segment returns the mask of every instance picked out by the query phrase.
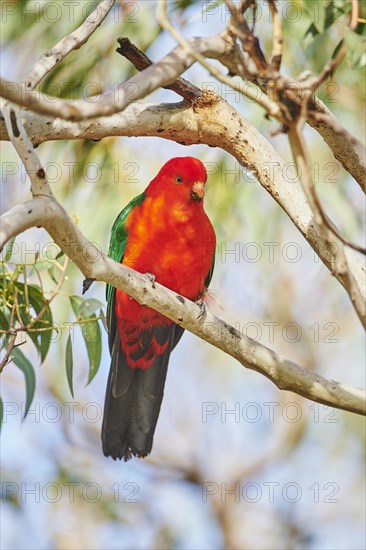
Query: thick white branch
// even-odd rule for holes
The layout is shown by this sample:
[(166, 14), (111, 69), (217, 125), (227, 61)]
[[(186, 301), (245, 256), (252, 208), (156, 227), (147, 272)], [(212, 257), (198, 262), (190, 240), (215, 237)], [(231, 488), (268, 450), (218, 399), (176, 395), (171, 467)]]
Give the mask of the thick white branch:
[(21, 116), (21, 110), (18, 106), (5, 101), (2, 105), (2, 111), (9, 136), (18, 154), (24, 165), (31, 182), (31, 189), (33, 196), (43, 195), (52, 196), (52, 192), (47, 179), (46, 173), (42, 166), (38, 156), (26, 131)]
[[(130, 106), (123, 112), (112, 116), (99, 118), (77, 123), (59, 119), (49, 118), (27, 112), (23, 112), (25, 127), (34, 144), (39, 144), (45, 141), (83, 138), (96, 140), (111, 136), (154, 136), (172, 140), (185, 145), (201, 143), (222, 148), (234, 156), (240, 164), (253, 172), (261, 184), (272, 196), (285, 211), (325, 264), (350, 294), (349, 269), (356, 283), (357, 295), (352, 301), (356, 299), (359, 309), (359, 317), (364, 318), (366, 314), (366, 285), (364, 260), (361, 255), (345, 245), (344, 250), (348, 269), (339, 269), (334, 259), (335, 247), (324, 241), (310, 209), (300, 183), (295, 179), (286, 178), (287, 171), (285, 163), (268, 141), (230, 105), (213, 94), (206, 93), (191, 106), (181, 104), (171, 105), (153, 105), (137, 103)], [(5, 126), (0, 119), (0, 139), (8, 139)]]
[(245, 367), (257, 371), (271, 380), (280, 389), (294, 392), (314, 401), (360, 414), (366, 414), (366, 395), (363, 389), (349, 386), (324, 378), (281, 356), (272, 350), (241, 334), (231, 326), (214, 316), (208, 310), (202, 318), (201, 311), (197, 305), (157, 283), (153, 285), (148, 278), (114, 261), (106, 256), (87, 239), (61, 206), (53, 198), (39, 197), (17, 206), (1, 217), (0, 248), (12, 237), (33, 226), (43, 226), (59, 246), (75, 263), (85, 276), (106, 282), (126, 292), (140, 303), (155, 309), (194, 334), (238, 360)]
[(359, 184), (362, 190), (366, 193), (366, 150), (363, 144), (348, 132), (321, 100), (315, 98), (316, 112), (312, 111), (307, 121), (322, 137), (333, 153), (335, 157)]

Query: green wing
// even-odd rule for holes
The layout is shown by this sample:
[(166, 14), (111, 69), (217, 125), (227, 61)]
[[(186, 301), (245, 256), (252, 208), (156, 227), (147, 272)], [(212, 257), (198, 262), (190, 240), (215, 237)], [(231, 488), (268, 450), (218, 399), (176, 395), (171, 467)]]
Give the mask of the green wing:
[(215, 252), (214, 254), (211, 265), (210, 269), (206, 277), (204, 282), (206, 287), (207, 288), (208, 288), (211, 281), (214, 269), (215, 263)]
[[(111, 236), (108, 253), (108, 256), (118, 262), (122, 261), (126, 247), (127, 239), (126, 221), (132, 209), (142, 203), (145, 197), (145, 193), (142, 193), (130, 201), (130, 202), (120, 213), (117, 217), (112, 227)], [(114, 314), (114, 308), (115, 288), (107, 283), (106, 291), (107, 307), (107, 319), (109, 330), (110, 341), (113, 342), (115, 329), (113, 320)]]

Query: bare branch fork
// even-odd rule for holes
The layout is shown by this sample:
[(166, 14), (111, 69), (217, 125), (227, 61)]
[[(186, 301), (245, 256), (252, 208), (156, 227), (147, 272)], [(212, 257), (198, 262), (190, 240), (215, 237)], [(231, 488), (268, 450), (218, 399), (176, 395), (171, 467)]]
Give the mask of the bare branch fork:
[[(340, 262), (337, 256), (339, 246), (344, 247), (344, 243), (338, 244), (339, 239), (334, 239), (328, 244), (322, 237), (309, 207), (302, 199), (303, 195), (296, 187), (296, 182), (287, 183), (283, 177), (285, 167), (283, 161), (269, 144), (254, 127), (250, 126), (236, 111), (220, 98), (211, 94), (205, 94), (197, 99), (191, 107), (187, 106), (178, 110), (186, 119), (174, 117), (176, 106), (162, 106), (153, 111), (147, 106), (141, 109), (136, 102), (133, 107), (134, 116), (121, 115), (117, 120), (111, 118), (95, 119), (78, 125), (64, 123), (59, 119), (45, 122), (41, 127), (37, 126), (37, 118), (33, 115), (29, 130), (33, 135), (33, 142), (36, 135), (39, 143), (47, 139), (67, 139), (84, 138), (99, 139), (109, 135), (155, 135), (172, 139), (183, 144), (202, 143), (220, 147), (232, 154), (241, 164), (254, 171), (260, 182), (285, 210), (327, 266), (352, 296), (352, 301), (363, 324), (366, 325), (365, 285), (362, 261), (346, 246), (345, 251), (348, 269), (344, 270), (344, 262)], [(184, 50), (176, 55), (177, 48), (161, 61), (162, 66), (167, 66), (175, 73), (183, 70), (187, 63), (183, 58)], [(162, 83), (161, 76), (161, 66), (154, 64), (141, 73), (146, 83), (146, 71), (156, 71), (150, 74), (155, 87)], [(220, 50), (223, 55), (232, 49), (232, 41), (220, 35)], [(193, 39), (204, 47), (214, 49), (214, 44), (211, 40), (200, 43), (198, 39)], [(357, 283), (355, 288), (350, 288), (349, 269)], [(140, 55), (139, 68), (148, 64), (146, 56)], [(120, 41), (120, 50), (127, 51), (126, 42)], [(187, 99), (187, 97), (177, 88), (178, 93)], [(198, 90), (192, 88), (192, 95)], [(193, 116), (193, 124), (188, 123)], [(7, 135), (2, 132), (2, 140)], [(342, 265), (342, 269), (333, 268)], [(204, 135), (200, 128), (205, 128)], [(23, 113), (26, 118), (29, 113)], [(127, 119), (129, 124), (123, 124)], [(188, 83), (183, 81), (186, 88)]]
[[(329, 243), (336, 252), (328, 265), (332, 272), (346, 274), (350, 291), (350, 296), (354, 306), (359, 315), (361, 321), (365, 327), (366, 317), (364, 303), (364, 297), (358, 293), (357, 286), (352, 273), (348, 268), (344, 247), (346, 245), (365, 255), (365, 249), (346, 240), (329, 220), (323, 211), (316, 193), (315, 186), (312, 181), (309, 159), (305, 160), (304, 154), (297, 155), (298, 148), (294, 149), (294, 130), (290, 130), (289, 134), (290, 144), (294, 152), (294, 157), (300, 174), (304, 174), (304, 178), (299, 178), (300, 182), (304, 179), (303, 188), (307, 197), (313, 213), (315, 221), (320, 229), (323, 241)], [(152, 64), (151, 60), (142, 52), (132, 45), (128, 39), (119, 39), (120, 47), (116, 50), (128, 59), (140, 70)], [(274, 60), (272, 64), (276, 67), (280, 66), (282, 46), (282, 37), (278, 15), (274, 2), (270, 2), (271, 10), (274, 17), (275, 27), (273, 52), (272, 59)], [(166, 87), (173, 90), (186, 99), (196, 97), (197, 88), (187, 91), (188, 82), (179, 78), (175, 83)], [(294, 126), (289, 122), (290, 126), (296, 128), (301, 124), (305, 124), (308, 113), (308, 103), (312, 95), (310, 91), (305, 97), (301, 106), (301, 117)], [(170, 31), (173, 27), (166, 20), (165, 13), (159, 15)], [(329, 68), (318, 78), (319, 82), (330, 69)], [(191, 47), (183, 40), (181, 46)], [(160, 9), (164, 3), (159, 3)], [(340, 59), (333, 61), (334, 65)], [(259, 63), (263, 63), (261, 56)], [(295, 134), (300, 136), (296, 129)]]
[[(206, 93), (191, 105), (151, 105), (138, 103), (130, 106), (121, 114), (83, 122), (67, 122), (60, 119), (47, 118), (27, 112), (23, 113), (25, 127), (33, 143), (38, 144), (44, 141), (63, 139), (99, 139), (110, 136), (153, 136), (162, 137), (184, 144), (204, 143), (208, 145), (222, 148), (234, 156), (238, 162), (253, 172), (261, 184), (282, 207), (322, 260), (348, 292), (351, 292), (347, 271), (351, 271), (357, 285), (355, 298), (360, 317), (364, 320), (366, 296), (364, 265), (361, 256), (342, 243), (329, 244), (324, 239), (307, 201), (301, 186), (297, 180), (290, 181), (284, 177), (287, 165), (270, 144), (249, 122), (244, 119), (226, 102), (213, 94)], [(334, 269), (338, 265), (336, 256), (341, 246), (347, 258), (348, 270)], [(0, 122), (0, 139), (10, 139), (4, 124)]]
[[(206, 93), (190, 106), (180, 104), (174, 105), (154, 105), (138, 103), (130, 106), (122, 114), (77, 123), (39, 116), (29, 112), (23, 112), (24, 124), (34, 145), (50, 140), (69, 139), (100, 139), (111, 136), (154, 136), (172, 140), (186, 145), (202, 143), (227, 150), (242, 165), (254, 173), (261, 184), (285, 211), (322, 260), (349, 293), (350, 290), (346, 272), (332, 269), (332, 263), (338, 265), (334, 255), (340, 247), (344, 247), (348, 267), (357, 283), (356, 297), (361, 318), (365, 315), (366, 290), (364, 265), (361, 256), (342, 243), (329, 244), (325, 242), (318, 227), (300, 184), (297, 180), (289, 180), (284, 177), (286, 166), (284, 161), (266, 139), (247, 121), (243, 118), (226, 102), (213, 94)], [(0, 139), (10, 139), (4, 123), (0, 122)]]

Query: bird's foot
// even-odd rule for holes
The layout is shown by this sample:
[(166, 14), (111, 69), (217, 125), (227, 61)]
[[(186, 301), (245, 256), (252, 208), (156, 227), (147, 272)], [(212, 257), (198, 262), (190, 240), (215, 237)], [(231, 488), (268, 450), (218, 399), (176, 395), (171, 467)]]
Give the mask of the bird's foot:
[(145, 272), (145, 276), (150, 280), (152, 284), (152, 288), (156, 288), (155, 285), (155, 275), (154, 275), (151, 273), (147, 272), (146, 274)]
[(206, 316), (207, 312), (207, 308), (205, 302), (201, 299), (200, 299), (195, 302), (199, 307), (200, 308), (200, 312), (197, 318), (197, 320), (203, 319)]

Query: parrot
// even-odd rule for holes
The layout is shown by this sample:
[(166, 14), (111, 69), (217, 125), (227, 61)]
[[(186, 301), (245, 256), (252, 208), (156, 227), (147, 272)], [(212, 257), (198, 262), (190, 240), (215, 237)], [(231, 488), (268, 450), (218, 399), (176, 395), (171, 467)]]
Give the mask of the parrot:
[[(116, 261), (148, 276), (154, 286), (154, 280), (181, 296), (205, 306), (204, 301), (213, 273), (215, 261), (216, 238), (214, 229), (203, 207), (204, 187), (207, 180), (207, 173), (204, 165), (199, 159), (192, 157), (176, 157), (166, 162), (144, 191), (129, 202), (116, 218), (112, 228), (108, 255)], [(106, 457), (128, 460), (134, 456), (140, 458), (146, 457), (152, 450), (153, 438), (161, 406), (170, 355), (183, 335), (184, 328), (153, 309), (142, 305), (123, 291), (107, 284), (107, 316), (108, 338), (111, 361), (106, 391), (102, 428), (102, 440), (103, 452)]]

